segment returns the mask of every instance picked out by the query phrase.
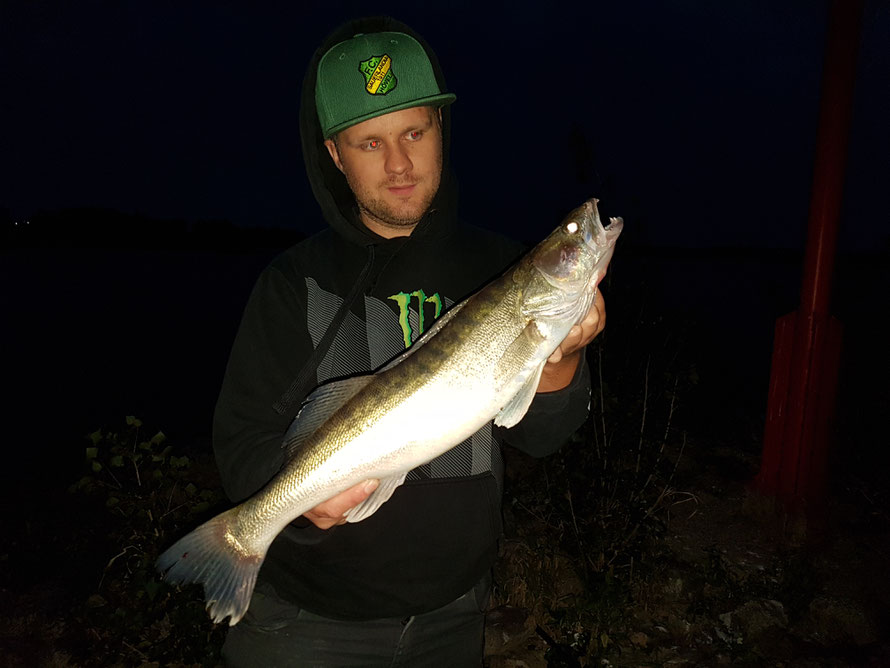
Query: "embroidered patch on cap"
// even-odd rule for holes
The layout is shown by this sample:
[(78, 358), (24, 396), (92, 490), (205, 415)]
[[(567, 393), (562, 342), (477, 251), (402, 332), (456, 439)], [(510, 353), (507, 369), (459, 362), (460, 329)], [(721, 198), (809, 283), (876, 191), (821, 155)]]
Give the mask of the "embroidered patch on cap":
[(385, 95), (396, 88), (398, 81), (392, 69), (392, 60), (389, 55), (385, 54), (379, 56), (375, 56), (360, 62), (359, 68), (366, 80), (366, 90), (369, 94), (376, 95)]

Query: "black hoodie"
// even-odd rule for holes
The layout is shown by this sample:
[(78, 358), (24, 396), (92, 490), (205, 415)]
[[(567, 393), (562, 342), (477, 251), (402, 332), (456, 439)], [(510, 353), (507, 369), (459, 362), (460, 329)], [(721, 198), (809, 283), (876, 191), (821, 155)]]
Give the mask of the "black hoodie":
[[(304, 79), (300, 123), (307, 174), (329, 228), (282, 253), (260, 276), (247, 305), (231, 353), (214, 418), (214, 449), (224, 487), (232, 501), (241, 501), (261, 488), (284, 464), (282, 438), (310, 389), (331, 378), (370, 372), (406, 348), (444, 310), (505, 270), (522, 253), (521, 245), (489, 232), (459, 223), (456, 217), (456, 188), (448, 160), (450, 116), (443, 108), (443, 176), (431, 209), (409, 237), (385, 239), (368, 230), (358, 219), (354, 197), (325, 149), (314, 103), (315, 74), (319, 58), (333, 45), (358, 33), (394, 30), (412, 34), (428, 51), (442, 91), (447, 89), (435, 56), (423, 39), (406, 26), (386, 17), (352, 22), (335, 31), (315, 54)], [(493, 565), (501, 532), (500, 503), (502, 488), (501, 439), (539, 457), (557, 449), (586, 418), (590, 384), (584, 363), (569, 388), (537, 396), (522, 423), (507, 431), (488, 425), (464, 443), (409, 474), (406, 481), (376, 513), (363, 521), (321, 531), (300, 517), (275, 539), (258, 576), (286, 599), (313, 612), (336, 619), (368, 619), (416, 615), (446, 604), (470, 589)]]

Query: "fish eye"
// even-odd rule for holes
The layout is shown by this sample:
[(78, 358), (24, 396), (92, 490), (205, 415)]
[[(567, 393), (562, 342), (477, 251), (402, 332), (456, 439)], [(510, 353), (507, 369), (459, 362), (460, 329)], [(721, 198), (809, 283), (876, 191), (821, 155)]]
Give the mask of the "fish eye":
[(565, 226), (566, 231), (570, 234), (575, 234), (578, 230), (579, 229), (579, 225), (575, 222), (570, 222)]

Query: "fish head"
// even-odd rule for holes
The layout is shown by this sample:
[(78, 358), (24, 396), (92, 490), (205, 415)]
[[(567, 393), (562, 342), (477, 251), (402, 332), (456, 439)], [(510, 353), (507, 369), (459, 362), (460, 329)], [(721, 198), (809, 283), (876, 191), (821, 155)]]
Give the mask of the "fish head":
[(565, 322), (570, 326), (578, 323), (584, 318), (595, 296), (597, 285), (604, 276), (623, 225), (622, 218), (611, 218), (609, 226), (603, 227), (598, 212), (596, 199), (591, 199), (572, 211), (555, 230), (528, 254), (526, 274), (528, 282), (523, 291), (523, 309), (527, 316), (537, 319), (554, 319)]

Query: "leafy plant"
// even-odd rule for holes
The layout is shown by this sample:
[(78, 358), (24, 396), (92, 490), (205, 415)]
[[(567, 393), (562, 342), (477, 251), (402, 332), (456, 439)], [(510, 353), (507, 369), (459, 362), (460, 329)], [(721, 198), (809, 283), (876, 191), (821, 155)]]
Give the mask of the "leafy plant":
[(214, 466), (179, 453), (161, 431), (146, 430), (141, 420), (129, 415), (120, 429), (98, 429), (87, 436), (85, 475), (69, 489), (72, 493), (85, 495), (104, 508), (103, 526), (108, 547), (107, 560), (95, 590), (74, 614), (71, 626), (88, 637), (89, 650), (71, 655), (84, 665), (136, 665), (156, 661), (166, 665), (216, 665), (225, 630), (213, 626), (207, 617), (201, 592), (195, 587), (193, 596), (171, 596), (172, 589), (160, 580), (154, 566), (157, 556), (174, 538), (192, 528), (223, 502), (219, 484), (209, 476)]
[[(668, 340), (659, 345), (620, 335), (616, 344), (604, 344), (605, 335), (587, 349), (593, 377), (592, 413), (586, 424), (558, 453), (537, 462), (515, 452), (508, 452), (505, 515), (507, 541), (496, 571), (495, 603), (523, 607), (533, 616), (547, 645), (548, 665), (588, 665), (593, 658), (613, 657), (630, 629), (627, 611), (633, 609), (633, 582), (645, 576), (665, 527), (665, 516), (674, 504), (695, 501), (695, 497), (676, 488), (674, 478), (685, 447), (685, 432), (676, 425), (681, 396), (698, 382), (696, 367), (678, 365), (676, 345)], [(645, 357), (622, 353), (634, 348), (650, 351)], [(644, 336), (653, 337), (654, 329), (647, 329)]]

